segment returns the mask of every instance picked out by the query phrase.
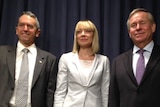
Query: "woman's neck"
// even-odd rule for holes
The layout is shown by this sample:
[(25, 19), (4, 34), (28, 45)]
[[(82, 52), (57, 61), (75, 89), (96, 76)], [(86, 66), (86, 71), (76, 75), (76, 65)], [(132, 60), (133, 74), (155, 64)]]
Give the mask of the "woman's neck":
[(95, 54), (92, 54), (94, 53), (90, 50), (92, 49), (80, 49), (78, 53), (79, 59), (84, 60), (93, 60), (95, 56)]

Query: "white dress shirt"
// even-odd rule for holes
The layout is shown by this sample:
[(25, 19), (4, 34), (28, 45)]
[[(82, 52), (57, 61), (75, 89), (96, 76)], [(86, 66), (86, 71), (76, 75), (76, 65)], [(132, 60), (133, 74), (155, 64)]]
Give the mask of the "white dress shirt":
[[(36, 59), (37, 54), (37, 50), (35, 44), (33, 44), (30, 46), (26, 48), (29, 49), (28, 55), (29, 67), (29, 76), (28, 91), (28, 96), (27, 105), (28, 103), (27, 107), (31, 107), (31, 92), (32, 82), (34, 71)], [(17, 86), (17, 81), (19, 77), (21, 65), (23, 54), (22, 50), (25, 48), (27, 47), (25, 47), (18, 41), (17, 45), (16, 60), (15, 75), (15, 86)], [(10, 103), (11, 105), (15, 105), (15, 94), (16, 90), (14, 90), (14, 93), (10, 101)]]
[[(148, 45), (143, 48), (145, 50), (143, 54), (144, 55), (145, 63), (145, 68), (147, 64), (151, 55), (152, 50), (153, 50), (154, 43), (152, 40)], [(133, 72), (135, 76), (136, 74), (136, 69), (137, 63), (139, 56), (140, 55), (136, 52), (141, 48), (138, 48), (138, 47), (134, 45), (133, 50), (133, 64), (132, 62)]]

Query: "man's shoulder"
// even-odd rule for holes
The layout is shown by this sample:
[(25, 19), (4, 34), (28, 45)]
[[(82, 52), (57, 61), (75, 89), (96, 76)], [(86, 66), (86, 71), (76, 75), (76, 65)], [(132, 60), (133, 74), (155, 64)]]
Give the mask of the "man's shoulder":
[(5, 45), (0, 45), (0, 50), (5, 50), (3, 51), (10, 49), (15, 49), (16, 47), (17, 46)]
[(46, 50), (42, 49), (41, 49), (37, 47), (37, 53), (43, 55), (50, 57), (56, 58), (56, 56), (52, 53)]
[(130, 49), (126, 51), (122, 53), (121, 53), (114, 58), (115, 59), (124, 59), (131, 56), (132, 54), (132, 49)]
[(153, 49), (160, 50), (160, 45), (155, 44), (153, 48)]

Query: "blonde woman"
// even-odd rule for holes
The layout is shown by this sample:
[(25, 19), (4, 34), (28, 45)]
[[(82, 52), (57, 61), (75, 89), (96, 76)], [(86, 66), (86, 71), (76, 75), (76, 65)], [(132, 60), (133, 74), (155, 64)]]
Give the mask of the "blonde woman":
[(109, 60), (107, 56), (102, 55), (98, 54), (97, 53), (99, 49), (99, 42), (97, 29), (95, 25), (89, 20), (82, 20), (84, 21), (80, 21), (76, 24), (74, 36), (74, 43), (72, 52), (66, 53), (62, 55), (59, 61), (59, 68), (57, 78), (57, 85), (54, 97), (54, 107), (107, 107), (108, 103), (108, 92), (110, 76)]

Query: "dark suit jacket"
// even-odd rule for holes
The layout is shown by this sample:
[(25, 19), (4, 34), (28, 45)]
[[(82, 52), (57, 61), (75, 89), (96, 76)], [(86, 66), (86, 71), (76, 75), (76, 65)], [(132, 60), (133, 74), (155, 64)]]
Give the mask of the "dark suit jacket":
[[(37, 54), (36, 63), (34, 71), (33, 79), (32, 83), (31, 96), (31, 103), (32, 107), (52, 107), (53, 105), (53, 101), (56, 81), (57, 65), (56, 57), (53, 55), (49, 53), (38, 48), (37, 49)], [(9, 103), (10, 100), (13, 94), (15, 86), (15, 69), (16, 51), (16, 47), (6, 46), (0, 46), (0, 107), (8, 107)]]
[(160, 107), (160, 47), (156, 46), (154, 46), (151, 56), (146, 67), (145, 73), (139, 86), (138, 85), (136, 81), (136, 79), (133, 73), (132, 64), (132, 49), (122, 54), (116, 58), (114, 60), (112, 66), (111, 75), (111, 79), (109, 93), (109, 107)]

